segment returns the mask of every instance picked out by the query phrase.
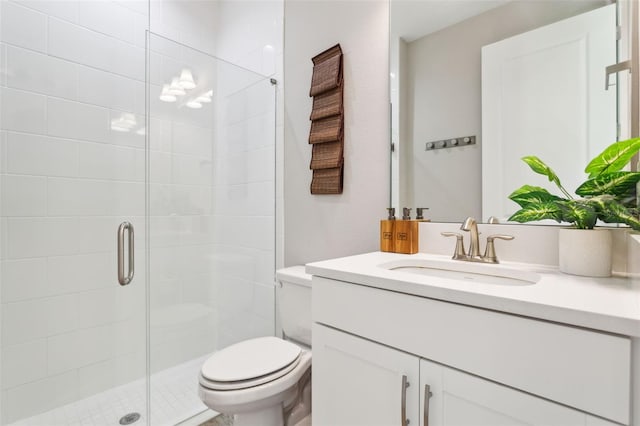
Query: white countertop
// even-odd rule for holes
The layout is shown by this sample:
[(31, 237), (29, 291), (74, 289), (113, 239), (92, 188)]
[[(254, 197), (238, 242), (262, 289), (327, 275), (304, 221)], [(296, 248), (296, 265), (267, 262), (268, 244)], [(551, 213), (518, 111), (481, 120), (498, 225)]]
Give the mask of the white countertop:
[(537, 273), (540, 277), (537, 283), (530, 285), (505, 285), (471, 282), (386, 269), (377, 265), (400, 260), (412, 260), (431, 259), (446, 261), (450, 256), (419, 253), (414, 255), (378, 252), (364, 254), (306, 264), (306, 272), (313, 275), (398, 292), (551, 321), (584, 327), (629, 336), (640, 337), (640, 277), (587, 278), (565, 274), (549, 267), (511, 262), (503, 262), (499, 265), (485, 265), (489, 268), (494, 266)]

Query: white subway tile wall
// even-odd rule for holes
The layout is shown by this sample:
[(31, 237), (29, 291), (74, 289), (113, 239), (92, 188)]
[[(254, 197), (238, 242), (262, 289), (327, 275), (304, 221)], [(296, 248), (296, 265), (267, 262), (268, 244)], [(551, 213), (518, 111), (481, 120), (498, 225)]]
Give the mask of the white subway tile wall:
[[(219, 2), (68, 0), (9, 0), (0, 2), (0, 294), (2, 327), (0, 344), (2, 424), (15, 422), (143, 377), (145, 373), (146, 334), (145, 313), (145, 32), (151, 24), (150, 44), (149, 179), (151, 366), (153, 373), (184, 363), (246, 338), (274, 334), (275, 196), (275, 97), (276, 89), (260, 76), (211, 57), (206, 52), (280, 80), (282, 1)], [(116, 282), (115, 235), (118, 224), (126, 220), (135, 224), (137, 272), (132, 286), (120, 287)], [(188, 66), (198, 84), (194, 96), (213, 89), (213, 102), (200, 109), (186, 108), (183, 100), (170, 104), (158, 100), (161, 88)], [(138, 407), (127, 407), (145, 412), (142, 398)]]

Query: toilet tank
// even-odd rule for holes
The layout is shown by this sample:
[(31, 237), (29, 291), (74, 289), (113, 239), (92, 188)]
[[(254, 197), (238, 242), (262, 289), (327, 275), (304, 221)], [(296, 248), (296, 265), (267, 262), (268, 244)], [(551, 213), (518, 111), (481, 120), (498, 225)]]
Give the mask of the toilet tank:
[(311, 347), (311, 327), (312, 323), (311, 314), (311, 275), (305, 273), (305, 266), (293, 266), (276, 271), (276, 278), (279, 284), (278, 293), (278, 307), (282, 329), (285, 337), (304, 344)]

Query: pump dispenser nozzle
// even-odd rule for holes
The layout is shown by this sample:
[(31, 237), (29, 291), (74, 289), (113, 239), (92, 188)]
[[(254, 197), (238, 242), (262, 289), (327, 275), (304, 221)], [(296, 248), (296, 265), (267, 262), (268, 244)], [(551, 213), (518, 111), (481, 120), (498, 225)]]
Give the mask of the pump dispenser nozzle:
[(395, 208), (391, 207), (386, 209), (388, 210), (388, 220), (395, 220)]
[(416, 209), (416, 220), (422, 220), (424, 219), (423, 214), (423, 210), (427, 210), (430, 208), (418, 207)]

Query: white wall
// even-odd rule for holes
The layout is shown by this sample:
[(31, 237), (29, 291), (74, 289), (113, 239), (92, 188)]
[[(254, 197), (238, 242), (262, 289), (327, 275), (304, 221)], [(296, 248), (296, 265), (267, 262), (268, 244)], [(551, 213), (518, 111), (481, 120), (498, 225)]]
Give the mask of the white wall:
[[(389, 196), (389, 133), (388, 3), (383, 1), (341, 1), (337, 2), (293, 0), (285, 2), (285, 46), (286, 50), (284, 72), (286, 80), (285, 103), (284, 191), (285, 245), (284, 261), (287, 266), (374, 250), (379, 248), (379, 220), (385, 217)], [(310, 195), (311, 172), (309, 168), (311, 148), (308, 142), (310, 123), (311, 100), (308, 96), (312, 72), (311, 57), (340, 42), (344, 55), (345, 161), (344, 192), (340, 195)]]
[[(513, 2), (492, 10), (409, 43), (406, 65), (408, 76), (408, 101), (410, 108), (406, 142), (413, 147), (402, 151), (413, 160), (412, 192), (414, 205), (430, 207), (429, 216), (434, 221), (461, 221), (468, 216), (481, 217), (482, 172), (481, 167), (482, 132), (481, 125), (481, 47), (516, 34), (589, 10), (605, 2), (596, 0), (581, 2)], [(476, 146), (425, 151), (425, 142), (470, 135), (476, 135)]]

